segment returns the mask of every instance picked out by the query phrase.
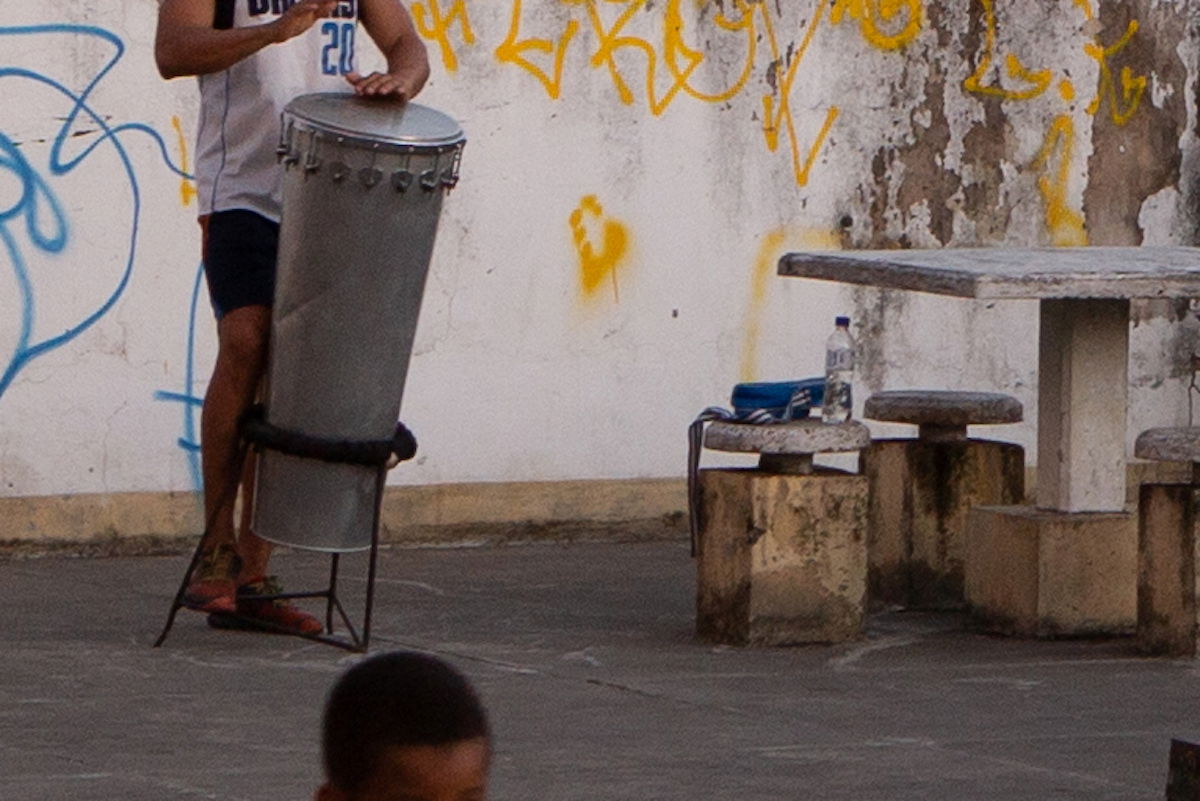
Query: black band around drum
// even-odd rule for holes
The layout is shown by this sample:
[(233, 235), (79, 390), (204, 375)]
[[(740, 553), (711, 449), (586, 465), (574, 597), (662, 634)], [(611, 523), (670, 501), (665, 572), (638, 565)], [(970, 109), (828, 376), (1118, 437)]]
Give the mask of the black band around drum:
[(350, 464), (377, 468), (386, 465), (394, 456), (397, 461), (405, 461), (414, 457), (417, 450), (416, 439), (402, 422), (397, 422), (393, 438), (378, 440), (336, 440), (317, 437), (269, 424), (265, 418), (265, 406), (257, 403), (245, 413), (240, 422), (241, 435), (254, 446), (302, 458), (314, 459), (332, 463)]

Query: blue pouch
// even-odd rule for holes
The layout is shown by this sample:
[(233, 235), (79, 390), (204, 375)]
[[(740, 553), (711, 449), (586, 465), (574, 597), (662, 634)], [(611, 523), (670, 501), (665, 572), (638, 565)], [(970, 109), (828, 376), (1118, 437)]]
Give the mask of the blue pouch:
[(744, 418), (757, 411), (765, 412), (779, 420), (808, 418), (812, 407), (822, 405), (824, 390), (824, 377), (793, 381), (777, 382), (756, 382), (737, 384), (733, 389), (731, 402), (736, 418)]

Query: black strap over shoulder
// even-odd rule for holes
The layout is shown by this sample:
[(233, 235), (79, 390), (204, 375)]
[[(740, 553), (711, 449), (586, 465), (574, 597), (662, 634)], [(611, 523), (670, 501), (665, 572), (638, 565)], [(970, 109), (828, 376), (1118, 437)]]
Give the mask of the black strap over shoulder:
[(236, 0), (216, 0), (215, 3), (213, 29), (222, 30), (232, 29), (235, 15), (235, 4)]

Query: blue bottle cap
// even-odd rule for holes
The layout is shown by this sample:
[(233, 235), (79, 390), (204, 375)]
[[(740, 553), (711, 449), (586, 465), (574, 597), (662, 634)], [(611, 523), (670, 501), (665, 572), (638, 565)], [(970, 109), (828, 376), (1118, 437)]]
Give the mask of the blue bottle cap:
[(835, 319), (835, 325), (848, 327), (850, 324), (850, 318), (847, 316), (836, 316)]

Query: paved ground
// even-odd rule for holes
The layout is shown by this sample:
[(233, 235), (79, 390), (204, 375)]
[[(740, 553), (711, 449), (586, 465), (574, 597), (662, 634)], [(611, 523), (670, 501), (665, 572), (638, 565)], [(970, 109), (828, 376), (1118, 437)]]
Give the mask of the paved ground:
[[(694, 799), (899, 799), (1162, 800), (1170, 738), (1200, 736), (1196, 662), (1140, 660), (1124, 642), (1037, 642), (1004, 640), (967, 632), (956, 617), (895, 613), (874, 617), (866, 640), (846, 646), (759, 650), (712, 647), (692, 638), (693, 566), (680, 543), (528, 546), (493, 549), (393, 550), (382, 554), (374, 650), (409, 646), (445, 655), (475, 679), (493, 715), (498, 747), (492, 799), (515, 801)], [(319, 778), (316, 745), (320, 701), (335, 676), (357, 656), (297, 639), (206, 630), (197, 614), (183, 612), (164, 648), (150, 648), (183, 568), (183, 557), (47, 559), (0, 563), (0, 594), (5, 620), (0, 639), (0, 798), (6, 801), (214, 799), (256, 801), (310, 798)], [(294, 584), (319, 585), (326, 561), (309, 553), (280, 556), (276, 567)], [(344, 567), (348, 591), (363, 588), (361, 564)]]

